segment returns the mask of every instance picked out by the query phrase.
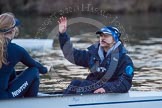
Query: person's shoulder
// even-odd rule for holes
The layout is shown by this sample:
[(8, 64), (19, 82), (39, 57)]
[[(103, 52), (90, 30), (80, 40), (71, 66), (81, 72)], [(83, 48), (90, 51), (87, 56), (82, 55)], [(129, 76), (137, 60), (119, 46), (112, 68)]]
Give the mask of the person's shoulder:
[(11, 43), (13, 42), (9, 43), (9, 46), (17, 48), (23, 48), (21, 46), (15, 43)]
[(15, 43), (9, 43), (9, 47), (15, 50), (16, 51), (24, 51), (25, 49), (19, 45)]
[(97, 49), (98, 49), (99, 45), (99, 43), (97, 42), (91, 45), (87, 48), (89, 51), (93, 51)]
[(130, 55), (129, 57), (129, 52), (123, 44), (119, 45), (117, 52), (118, 50), (119, 52), (119, 58), (120, 56), (121, 60), (123, 60), (126, 61), (124, 60), (128, 61), (132, 61)]
[(122, 57), (122, 61), (133, 64), (133, 62), (131, 58), (128, 54), (124, 54)]

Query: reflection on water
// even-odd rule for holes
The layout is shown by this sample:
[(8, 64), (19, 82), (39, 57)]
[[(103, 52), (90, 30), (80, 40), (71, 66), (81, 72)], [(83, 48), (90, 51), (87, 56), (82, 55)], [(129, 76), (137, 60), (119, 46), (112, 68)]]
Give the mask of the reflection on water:
[[(162, 63), (162, 38), (151, 38), (149, 39), (144, 41), (140, 41), (138, 45), (128, 45), (126, 46), (133, 61), (135, 65), (135, 75), (133, 81), (133, 86), (130, 90), (145, 91), (154, 90), (159, 91), (157, 90), (162, 90), (162, 69), (161, 65)], [(46, 92), (50, 92), (59, 91), (65, 89), (72, 79), (84, 79), (87, 75), (89, 71), (85, 68), (71, 64), (64, 58), (62, 53), (59, 47), (59, 45), (55, 45), (54, 49), (48, 48), (50, 47), (44, 48), (47, 50), (36, 50), (31, 52), (31, 55), (36, 59), (43, 63), (45, 65), (50, 66), (52, 67), (49, 73), (45, 75), (41, 75), (41, 78), (40, 91)], [(85, 48), (91, 44), (91, 41), (96, 41), (96, 39), (92, 37), (90, 42), (89, 42), (84, 38), (78, 37), (80, 38), (76, 37), (72, 39), (75, 47), (80, 48)], [(20, 64), (18, 66), (17, 64), (17, 69), (24, 69), (24, 65)], [(45, 42), (47, 46), (51, 45), (51, 41)], [(21, 45), (27, 49), (26, 45)], [(42, 42), (38, 44), (44, 44), (42, 40)], [(16, 41), (15, 42), (19, 44), (19, 43), (20, 42)], [(21, 40), (22, 42), (25, 40)], [(83, 41), (78, 41), (81, 40)]]

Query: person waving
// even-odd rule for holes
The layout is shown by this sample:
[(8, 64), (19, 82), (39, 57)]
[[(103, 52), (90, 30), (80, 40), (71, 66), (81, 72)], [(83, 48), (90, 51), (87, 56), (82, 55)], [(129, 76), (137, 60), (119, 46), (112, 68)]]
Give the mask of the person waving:
[(64, 92), (64, 94), (68, 94), (99, 93), (110, 93), (108, 92), (117, 93), (121, 93), (128, 92), (132, 85), (132, 80), (134, 73), (134, 68), (133, 63), (131, 59), (127, 54), (127, 52), (125, 48), (120, 39), (121, 32), (120, 34), (119, 30), (116, 27), (108, 26), (102, 28), (95, 33), (99, 35), (99, 42), (96, 43), (87, 48), (87, 50), (81, 50), (74, 48), (70, 39), (66, 32), (67, 30), (67, 21), (66, 17), (61, 17), (58, 22), (59, 26), (59, 38), (60, 46), (66, 59), (72, 63), (81, 66), (88, 68), (91, 71), (85, 80), (73, 80)]

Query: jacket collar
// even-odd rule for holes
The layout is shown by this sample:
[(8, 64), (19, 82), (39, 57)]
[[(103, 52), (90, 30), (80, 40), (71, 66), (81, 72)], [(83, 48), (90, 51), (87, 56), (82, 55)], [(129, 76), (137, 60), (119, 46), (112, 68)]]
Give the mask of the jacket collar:
[[(110, 54), (111, 54), (111, 52), (115, 51), (121, 43), (119, 40), (118, 42), (113, 45), (107, 52), (106, 57)], [(104, 54), (104, 51), (102, 47), (100, 46), (99, 45), (98, 54), (102, 62), (104, 59), (105, 58), (103, 52)]]
[[(116, 44), (115, 43), (116, 47), (114, 48), (114, 52), (118, 52), (120, 57), (121, 55), (122, 57), (122, 55), (127, 53), (128, 52), (125, 47), (124, 47), (122, 43), (118, 44), (120, 43)], [(91, 54), (95, 55), (94, 54), (99, 56), (98, 51), (100, 46), (99, 42), (98, 42), (94, 44), (89, 47), (88, 46), (88, 50)], [(109, 55), (109, 54), (108, 53), (108, 55)]]

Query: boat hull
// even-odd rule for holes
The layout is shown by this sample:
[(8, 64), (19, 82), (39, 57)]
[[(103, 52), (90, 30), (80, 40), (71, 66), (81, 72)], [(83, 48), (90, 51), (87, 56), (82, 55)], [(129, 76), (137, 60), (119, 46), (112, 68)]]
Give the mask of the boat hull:
[(99, 94), (81, 95), (62, 96), (44, 96), (33, 98), (14, 99), (8, 100), (1, 100), (0, 103), (0, 108), (16, 108), (20, 107), (25, 108), (155, 108), (161, 108), (162, 106), (162, 92), (128, 92), (130, 93), (113, 94), (115, 93)]

